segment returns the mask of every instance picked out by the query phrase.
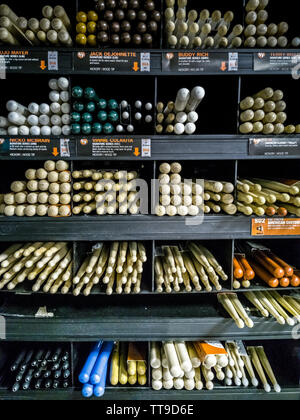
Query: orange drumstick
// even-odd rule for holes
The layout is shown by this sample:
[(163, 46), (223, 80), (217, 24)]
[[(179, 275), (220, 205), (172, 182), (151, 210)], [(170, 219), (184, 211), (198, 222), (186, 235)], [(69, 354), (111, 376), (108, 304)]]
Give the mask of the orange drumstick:
[(290, 279), (286, 277), (285, 277), (281, 279), (280, 280), (280, 286), (284, 288), (286, 288), (290, 286)]
[(274, 207), (268, 207), (265, 209), (267, 216), (274, 216), (276, 213), (276, 211)]
[(244, 276), (244, 272), (239, 262), (235, 256), (233, 260), (234, 272), (234, 277), (239, 280), (240, 278), (241, 280)]
[(266, 283), (271, 287), (273, 288), (277, 288), (279, 285), (279, 280), (276, 278), (272, 277), (272, 275), (262, 267), (254, 262), (251, 261), (251, 265), (255, 271), (256, 274)]
[(299, 287), (300, 285), (300, 279), (297, 275), (293, 275), (293, 277), (291, 279), (291, 286), (295, 287)]
[(278, 264), (283, 268), (285, 272), (285, 276), (287, 277), (291, 277), (294, 275), (294, 271), (292, 267), (287, 263), (281, 259), (271, 252), (267, 254)]
[(280, 279), (284, 277), (285, 273), (282, 267), (281, 267), (274, 261), (263, 252), (261, 251), (256, 251), (253, 255), (253, 256), (257, 262), (258, 262), (268, 271), (275, 277), (278, 279)]
[(286, 217), (288, 213), (287, 209), (286, 209), (282, 207), (278, 209), (277, 212), (279, 216)]
[(255, 277), (255, 273), (247, 260), (247, 259), (241, 256), (240, 258), (239, 256), (239, 261), (243, 268), (245, 273), (244, 278), (246, 280), (250, 281), (254, 279)]

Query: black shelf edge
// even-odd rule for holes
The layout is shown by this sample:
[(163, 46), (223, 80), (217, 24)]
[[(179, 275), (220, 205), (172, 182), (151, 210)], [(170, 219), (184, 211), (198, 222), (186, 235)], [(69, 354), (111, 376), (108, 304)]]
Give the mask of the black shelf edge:
[[(142, 135), (124, 136), (126, 137), (137, 141), (142, 138), (151, 139), (151, 157), (137, 157), (129, 152), (126, 157), (122, 156), (110, 157), (109, 160), (116, 161), (121, 160), (146, 162), (147, 161), (164, 161), (179, 160), (183, 161), (196, 160), (268, 160), (282, 159), (282, 155), (251, 155), (249, 148), (250, 139), (257, 139), (269, 138), (269, 136), (257, 135), (249, 136), (234, 134), (217, 134), (213, 135), (209, 134), (203, 134), (187, 136), (175, 136), (146, 134)], [(48, 153), (34, 153), (29, 157), (20, 153), (16, 156), (16, 152), (11, 152), (13, 156), (9, 156), (9, 152), (0, 153), (0, 160), (27, 161), (52, 159), (56, 160), (60, 159), (78, 161), (85, 160), (106, 161), (108, 156), (94, 156), (82, 153), (79, 144), (83, 136), (69, 136), (70, 148), (70, 157), (65, 158), (60, 156), (54, 157), (52, 153), (53, 148), (57, 147), (60, 137), (50, 137), (51, 142), (48, 148)], [(282, 135), (280, 136), (274, 136), (274, 139), (286, 141), (297, 141), (300, 145), (300, 135)], [(291, 148), (287, 147), (285, 151), (293, 153), (290, 155), (285, 155), (283, 159), (300, 159), (300, 153), (298, 154)], [(97, 136), (89, 136), (86, 138), (90, 141)], [(117, 135), (112, 138), (124, 138), (123, 136)], [(100, 136), (111, 140), (111, 136)], [(5, 137), (9, 140), (9, 135)]]
[(80, 314), (77, 319), (71, 318), (36, 319), (23, 317), (19, 315), (15, 317), (6, 317), (6, 341), (60, 342), (93, 342), (102, 339), (108, 341), (114, 341), (117, 336), (120, 341), (161, 341), (178, 339), (186, 341), (197, 339), (222, 340), (228, 339), (243, 340), (275, 340), (292, 339), (292, 328), (288, 326), (281, 326), (274, 320), (268, 320), (257, 318), (253, 318), (255, 325), (253, 329), (247, 328), (240, 330), (230, 318), (213, 318), (181, 317), (162, 317), (152, 315), (151, 308), (145, 308), (144, 316), (136, 317), (125, 316), (84, 318), (80, 319)]
[[(155, 391), (149, 388), (140, 389), (136, 388), (132, 389), (124, 388), (107, 389), (104, 396), (100, 401), (116, 401), (120, 400), (127, 401), (185, 401), (232, 400), (275, 400), (277, 401), (300, 400), (300, 388), (283, 388), (281, 393), (275, 393), (274, 391), (267, 393), (260, 389), (246, 388), (221, 388), (210, 391), (205, 390), (199, 391), (181, 391), (173, 390), (169, 391), (163, 390), (159, 391)], [(0, 391), (0, 400), (86, 400), (81, 394), (79, 390), (72, 389), (68, 390), (48, 391), (33, 391), (19, 392), (15, 394), (11, 392), (3, 390)], [(92, 400), (100, 400), (93, 397)]]
[[(135, 241), (140, 240), (144, 241), (157, 240), (212, 240), (253, 239), (251, 232), (252, 217), (237, 215), (233, 216), (223, 215), (206, 215), (203, 220), (199, 221), (178, 216), (172, 217), (159, 217), (154, 215), (96, 216), (74, 216), (63, 218), (37, 217), (0, 217), (0, 242), (27, 241), (29, 237), (33, 241), (86, 241), (90, 242), (99, 240), (106, 241)], [(298, 235), (280, 236), (281, 239), (299, 238)], [(264, 240), (275, 236), (264, 236)]]
[(178, 217), (159, 217), (154, 215), (124, 216), (114, 215), (116, 216), (77, 216), (66, 218), (35, 217), (31, 218), (15, 217), (0, 217), (0, 241), (25, 241), (30, 237), (32, 241), (39, 240), (48, 241), (53, 240), (58, 241), (62, 240), (75, 241), (96, 241), (100, 239), (104, 241), (109, 241), (113, 239), (117, 241), (128, 240), (153, 240), (216, 239), (250, 239), (251, 218), (243, 216), (233, 216), (221, 215), (204, 217), (203, 223), (188, 225), (186, 218)]
[[(191, 53), (204, 52), (201, 50), (145, 49), (136, 49), (130, 48), (125, 51), (140, 53), (150, 53), (151, 68), (150, 72), (133, 71), (132, 66), (128, 67), (128, 71), (115, 71), (114, 74), (119, 75), (151, 76), (170, 75), (182, 76), (193, 75), (240, 75), (291, 75), (292, 62), (287, 67), (277, 71), (267, 64), (263, 66), (260, 71), (255, 71), (254, 61), (256, 56), (260, 53), (299, 53), (300, 49), (265, 49), (261, 50), (257, 49), (240, 49), (236, 50), (226, 49), (221, 49), (205, 51), (209, 53), (212, 61), (214, 65), (209, 64), (207, 70), (201, 71), (182, 72), (178, 71), (164, 71), (162, 67), (162, 59), (164, 54), (171, 53)], [(24, 60), (19, 62), (13, 62), (13, 69), (7, 69), (7, 73), (18, 73), (21, 71), (26, 74), (40, 74), (89, 75), (94, 74), (95, 76), (99, 75), (112, 74), (104, 71), (100, 72), (90, 71), (88, 65), (79, 69), (75, 69), (75, 57), (77, 53), (83, 52), (88, 53), (94, 51), (121, 51), (120, 49), (106, 48), (108, 49), (72, 48), (61, 48), (21, 47), (13, 48), (8, 46), (0, 46), (0, 54), (3, 56), (14, 52), (25, 51), (29, 61)], [(225, 57), (232, 53), (239, 53), (239, 67), (237, 71), (220, 71), (220, 54)], [(57, 52), (58, 58), (58, 70), (49, 70), (48, 65), (48, 52)], [(42, 59), (47, 64), (45, 69), (41, 64)]]

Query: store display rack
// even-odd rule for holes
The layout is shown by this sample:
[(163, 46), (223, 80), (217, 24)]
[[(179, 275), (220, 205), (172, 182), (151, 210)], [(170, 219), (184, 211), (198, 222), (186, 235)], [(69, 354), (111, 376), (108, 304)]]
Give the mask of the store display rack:
[[(149, 269), (150, 291), (139, 296), (91, 296), (87, 298), (75, 298), (71, 296), (59, 296), (31, 295), (25, 290), (19, 293), (0, 293), (0, 314), (6, 319), (6, 340), (16, 345), (28, 341), (68, 342), (73, 347), (85, 342), (94, 342), (99, 339), (132, 341), (213, 339), (222, 340), (230, 339), (259, 340), (278, 348), (293, 336), (291, 327), (277, 325), (275, 321), (254, 317), (255, 325), (253, 329), (239, 330), (231, 319), (217, 306), (215, 294), (168, 296), (164, 294), (160, 296), (153, 293), (153, 271), (151, 267), (155, 241), (227, 241), (230, 252), (226, 262), (229, 266), (235, 240), (252, 239), (252, 219), (242, 216), (208, 215), (200, 225), (189, 226), (180, 218), (159, 218), (150, 214), (138, 216), (73, 217), (62, 219), (38, 218), (0, 218), (0, 244), (23, 241), (59, 241), (90, 242), (121, 240), (135, 240), (148, 241), (151, 249)], [(205, 83), (212, 91), (202, 109), (203, 115), (195, 136), (158, 136), (152, 131), (139, 136), (129, 136), (139, 148), (143, 139), (151, 140), (151, 156), (145, 157), (131, 153), (126, 156), (96, 156), (83, 154), (79, 136), (69, 136), (70, 156), (63, 158), (69, 160), (73, 168), (91, 162), (100, 168), (107, 159), (116, 165), (123, 163), (149, 166), (149, 173), (156, 174), (158, 161), (179, 161), (193, 167), (205, 167), (209, 161), (217, 173), (235, 183), (239, 174), (256, 175), (258, 170), (265, 175), (298, 178), (300, 155), (300, 135), (278, 136), (272, 140), (281, 146), (270, 155), (257, 151), (249, 146), (257, 136), (238, 135), (238, 104), (243, 97), (269, 85), (285, 90), (293, 113), (297, 116), (298, 63), (300, 59), (300, 50), (227, 50), (209, 51), (210, 66), (199, 62), (196, 72), (193, 68), (183, 72), (179, 66), (171, 71), (164, 66), (166, 54), (172, 53), (176, 56), (184, 51), (166, 49), (162, 36), (159, 49), (128, 50), (135, 53), (139, 64), (142, 52), (148, 54), (150, 72), (134, 71), (130, 59), (125, 72), (116, 64), (114, 72), (92, 71), (88, 60), (84, 66), (78, 64), (78, 53), (84, 51), (87, 55), (96, 49), (13, 48), (0, 45), (0, 55), (6, 59), (6, 80), (1, 80), (0, 85), (12, 83), (9, 93), (4, 92), (0, 107), (4, 109), (6, 101), (16, 94), (16, 100), (26, 98), (26, 81), (38, 87), (50, 77), (65, 76), (86, 84), (95, 83), (101, 87), (103, 79), (107, 78), (121, 91), (122, 85), (149, 82), (154, 104), (163, 97), (167, 98), (176, 94), (176, 88)], [(261, 390), (216, 388), (213, 392), (152, 391), (150, 386), (143, 389), (131, 388), (107, 389), (105, 400), (215, 400), (300, 399), (300, 383), (283, 376), (283, 393), (264, 394)], [(29, 165), (39, 165), (38, 161), (62, 158), (52, 154), (53, 148), (59, 145), (60, 138), (51, 138), (47, 154), (16, 155), (0, 154), (0, 192), (4, 192), (11, 181), (5, 170), (15, 164), (20, 172)], [(38, 399), (77, 400), (82, 398), (73, 374), (72, 389), (44, 392), (31, 391), (14, 394), (0, 386), (0, 399)], [(286, 250), (293, 242), (293, 250), (299, 250), (299, 235), (274, 237), (263, 237), (258, 240), (271, 239), (273, 246), (287, 243)], [(75, 0), (72, 13), (73, 21), (77, 12), (85, 5), (83, 1)], [(245, 0), (234, 3), (242, 17)], [(273, 53), (282, 57), (283, 64), (274, 64)], [(57, 68), (49, 71), (49, 62), (55, 57)], [(292, 11), (295, 5), (290, 1), (290, 19), (295, 21)], [(230, 71), (229, 62), (235, 59), (234, 71)], [(296, 348), (298, 341), (291, 341), (291, 348)], [(105, 52), (112, 53), (119, 51), (108, 48)], [(216, 108), (220, 108), (220, 115), (215, 115)], [(41, 61), (46, 62), (46, 68), (42, 68)], [(260, 67), (263, 52), (264, 65)], [(60, 2), (67, 7), (67, 0)], [(210, 169), (210, 176), (214, 176), (214, 171)], [(216, 84), (220, 88), (216, 94)], [(225, 117), (221, 112), (224, 107)]]

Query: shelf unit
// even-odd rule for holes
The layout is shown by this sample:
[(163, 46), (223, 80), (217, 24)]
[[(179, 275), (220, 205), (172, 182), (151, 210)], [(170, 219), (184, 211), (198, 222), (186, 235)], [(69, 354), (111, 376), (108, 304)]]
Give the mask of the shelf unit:
[[(7, 342), (94, 342), (101, 338), (107, 340), (135, 341), (152, 340), (234, 339), (268, 341), (291, 340), (292, 328), (280, 326), (274, 321), (254, 317), (255, 327), (251, 330), (239, 330), (234, 323), (216, 304), (216, 296), (181, 295), (161, 296), (150, 293), (138, 296), (118, 297), (91, 296), (87, 298), (78, 298), (57, 296), (32, 295), (25, 292), (17, 294), (0, 294), (0, 315), (6, 316)], [(65, 219), (35, 218), (0, 218), (0, 242), (33, 241), (84, 241), (88, 242), (119, 240), (167, 241), (202, 240), (226, 240), (230, 241), (251, 239), (251, 217), (218, 215), (206, 217), (201, 225), (189, 226), (180, 217), (164, 218), (149, 215), (141, 216), (70, 217)], [(150, 77), (167, 80), (171, 76), (175, 76), (178, 83), (191, 76), (195, 80), (210, 77), (222, 78), (226, 83), (227, 77), (236, 78), (239, 99), (241, 95), (241, 78), (246, 77), (251, 79), (263, 77), (270, 81), (272, 77), (280, 78), (284, 86), (284, 82), (298, 77), (295, 69), (300, 50), (277, 50), (287, 61), (276, 69), (270, 58), (275, 50), (262, 50), (266, 54), (263, 68), (258, 66), (260, 50), (227, 50), (209, 51), (210, 67), (206, 66), (197, 71), (166, 70), (163, 64), (168, 53), (180, 54), (184, 51), (164, 49), (162, 40), (160, 50), (141, 50), (150, 56), (150, 72), (134, 71), (129, 62), (127, 71), (114, 70), (113, 77)], [(274, 166), (283, 156), (278, 152), (271, 156), (250, 154), (250, 139), (259, 136), (242, 136), (235, 130), (230, 134), (198, 134), (194, 136), (160, 136), (149, 133), (143, 136), (130, 136), (136, 142), (145, 137), (151, 139), (151, 157), (145, 158), (128, 155), (126, 159), (119, 157), (109, 157), (109, 161), (123, 161), (143, 163), (148, 161), (156, 167), (156, 161), (215, 161), (217, 166), (220, 161), (231, 161), (235, 169), (234, 177), (236, 182), (238, 166), (243, 162), (274, 161)], [(0, 54), (8, 59), (7, 76), (26, 75), (52, 77), (59, 75), (70, 77), (108, 77), (106, 72), (92, 72), (88, 64), (79, 68), (77, 57), (82, 50), (78, 48), (67, 49), (57, 48), (57, 70), (48, 70), (49, 53), (54, 52), (55, 48), (21, 48), (13, 49), (0, 46)], [(165, 391), (155, 392), (148, 387), (142, 390), (134, 388), (107, 389), (104, 400), (171, 400), (257, 400), (274, 399), (291, 400), (300, 399), (300, 386), (284, 386), (282, 394), (266, 394), (259, 390), (247, 389), (223, 388), (208, 392)], [(15, 395), (0, 387), (0, 400), (35, 399), (78, 400), (82, 398), (78, 389), (74, 387), (63, 391), (23, 392)], [(58, 145), (60, 138), (52, 137), (47, 154), (28, 157), (23, 155), (11, 156), (6, 153), (0, 154), (0, 167), (3, 162), (26, 162), (61, 158), (52, 156), (52, 148)], [(103, 161), (108, 157), (83, 156), (80, 145), (81, 136), (69, 137), (70, 147), (70, 160), (73, 166), (76, 162), (88, 160)], [(287, 145), (284, 149), (284, 160), (289, 161), (300, 160), (300, 136), (285, 136), (275, 137), (280, 142), (297, 142), (296, 153)], [(236, 55), (238, 66), (233, 72), (228, 69), (230, 54)], [(53, 317), (43, 319), (36, 316), (40, 307), (45, 307)], [(19, 63), (9, 64), (10, 58), (19, 56)], [(223, 72), (220, 67), (220, 61), (225, 61), (227, 69)], [(40, 64), (43, 59), (48, 66), (43, 70)], [(83, 49), (88, 55), (96, 49)], [(129, 49), (139, 57), (140, 50)], [(287, 236), (271, 240), (292, 239)], [(112, 53), (119, 51), (109, 48), (105, 50)], [(76, 0), (76, 10), (78, 10), (80, 1)]]

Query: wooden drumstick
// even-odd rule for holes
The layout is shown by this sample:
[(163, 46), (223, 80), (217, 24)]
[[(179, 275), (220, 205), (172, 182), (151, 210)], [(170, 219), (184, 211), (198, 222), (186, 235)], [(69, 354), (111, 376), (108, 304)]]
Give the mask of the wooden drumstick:
[(281, 387), (280, 387), (276, 378), (273, 370), (267, 357), (263, 347), (261, 346), (255, 348), (257, 354), (264, 369), (273, 385), (274, 389), (276, 393), (280, 393), (281, 391)]
[(277, 321), (280, 325), (285, 325), (285, 320), (277, 311), (273, 306), (266, 295), (262, 292), (259, 291), (255, 292), (255, 293), (257, 297), (263, 305), (268, 311)]
[(229, 298), (226, 294), (218, 294), (218, 301), (221, 303), (224, 308), (235, 322), (238, 327), (238, 328), (242, 329), (246, 326), (245, 325), (243, 321), (239, 316), (236, 310), (231, 302)]
[(268, 393), (271, 392), (271, 388), (270, 385), (269, 385), (262, 366), (255, 347), (248, 347), (247, 350), (250, 355), (252, 362), (258, 374), (266, 392)]
[(62, 6), (56, 6), (53, 11), (54, 16), (55, 16), (60, 19), (61, 19), (66, 28), (70, 31), (71, 29), (71, 23), (69, 18), (65, 10)]
[(287, 298), (288, 297), (282, 297), (279, 293), (275, 291), (271, 291), (271, 294), (283, 308), (284, 308), (293, 316), (300, 322), (300, 316), (293, 306), (291, 306)]
[(252, 364), (250, 357), (247, 355), (243, 355), (242, 357), (243, 363), (244, 361), (245, 366), (250, 378), (252, 385), (257, 388), (259, 384), (259, 383), (256, 377)]
[(207, 276), (204, 268), (194, 256), (192, 254), (192, 260), (195, 267), (199, 275), (200, 279), (204, 286), (207, 292), (212, 292), (213, 289), (212, 288), (209, 282), (209, 280), (208, 276)]
[(266, 295), (270, 302), (282, 317), (284, 318), (288, 325), (292, 326), (296, 325), (295, 324), (294, 320), (289, 317), (288, 315), (283, 309), (272, 295), (272, 294), (267, 291), (265, 291), (265, 295)]
[(228, 294), (228, 296), (231, 301), (237, 312), (241, 317), (244, 321), (246, 325), (248, 328), (252, 328), (254, 327), (254, 323), (248, 315), (245, 310), (243, 306), (237, 296), (238, 295), (232, 294)]
[[(18, 243), (13, 245), (12, 245), (5, 250), (5, 251), (0, 254), (0, 263), (1, 263), (14, 254), (19, 250), (23, 250), (24, 249), (24, 245), (22, 243)], [(24, 251), (21, 251), (21, 255), (20, 256), (22, 255)], [(19, 255), (16, 255), (17, 258), (19, 258)]]

